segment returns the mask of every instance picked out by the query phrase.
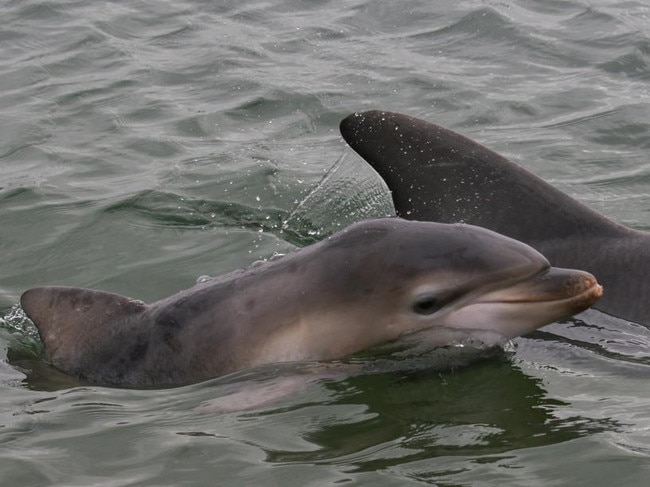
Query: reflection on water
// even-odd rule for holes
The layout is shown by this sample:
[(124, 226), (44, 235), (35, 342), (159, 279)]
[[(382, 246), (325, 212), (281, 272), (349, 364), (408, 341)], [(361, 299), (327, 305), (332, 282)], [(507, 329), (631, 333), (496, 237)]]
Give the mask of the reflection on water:
[(394, 465), (434, 457), (460, 455), (475, 456), (497, 456), (516, 449), (563, 442), (579, 436), (616, 428), (616, 421), (575, 417), (565, 421), (554, 417), (553, 412), (560, 403), (547, 397), (540, 381), (527, 375), (501, 356), (453, 372), (425, 371), (359, 376), (326, 386), (337, 394), (329, 404), (340, 406), (360, 406), (364, 416), (352, 424), (328, 424), (305, 435), (309, 442), (320, 447), (316, 452), (268, 451), (268, 460), (274, 462), (338, 461), (354, 466), (357, 471), (370, 471), (389, 468)]

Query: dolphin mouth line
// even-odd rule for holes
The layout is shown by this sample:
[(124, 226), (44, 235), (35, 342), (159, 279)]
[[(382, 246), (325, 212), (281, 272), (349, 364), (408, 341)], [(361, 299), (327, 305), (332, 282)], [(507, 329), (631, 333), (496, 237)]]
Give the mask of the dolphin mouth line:
[[(592, 284), (581, 291), (575, 294), (555, 297), (551, 296), (537, 295), (506, 298), (507, 297), (482, 300), (477, 301), (477, 303), (486, 304), (527, 304), (550, 303), (560, 303), (576, 301), (580, 301), (584, 299), (593, 299), (594, 301), (602, 296), (604, 292), (603, 287), (596, 281), (592, 277)], [(506, 287), (495, 292), (503, 291), (506, 292), (510, 288)], [(528, 281), (524, 279), (518, 283), (524, 284)], [(538, 274), (544, 274), (544, 271)]]
[(482, 303), (519, 303), (523, 304), (528, 303), (535, 303), (554, 302), (556, 303), (567, 302), (575, 300), (580, 300), (591, 296), (600, 298), (603, 294), (603, 288), (600, 284), (596, 283), (578, 294), (561, 298), (546, 298), (540, 297), (540, 299), (517, 298), (500, 300), (495, 300), (479, 301)]

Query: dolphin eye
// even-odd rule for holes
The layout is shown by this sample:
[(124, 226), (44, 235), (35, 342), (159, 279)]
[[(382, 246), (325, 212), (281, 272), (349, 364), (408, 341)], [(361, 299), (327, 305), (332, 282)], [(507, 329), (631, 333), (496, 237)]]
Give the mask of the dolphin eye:
[(423, 315), (430, 315), (436, 312), (441, 309), (444, 304), (443, 302), (432, 295), (425, 295), (417, 298), (413, 305), (413, 311), (418, 314)]

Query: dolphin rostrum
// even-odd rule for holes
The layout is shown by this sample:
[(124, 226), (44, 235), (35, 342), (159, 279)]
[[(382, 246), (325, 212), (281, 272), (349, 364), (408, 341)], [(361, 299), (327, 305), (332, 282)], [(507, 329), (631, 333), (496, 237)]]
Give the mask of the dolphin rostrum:
[(38, 329), (45, 347), (45, 359), (62, 371), (93, 384), (135, 388), (188, 384), (256, 365), (277, 362), (337, 359), (413, 332), (432, 333), (445, 329), (484, 330), (509, 339), (588, 308), (603, 292), (592, 275), (581, 271), (552, 268), (544, 257), (526, 245), (485, 229), (463, 224), (451, 225), (389, 218), (360, 222), (318, 243), (263, 264), (217, 277), (150, 305), (115, 294), (93, 290), (65, 287), (44, 287), (27, 290), (21, 297), (21, 306)]
[(390, 189), (397, 214), (403, 218), (448, 223), (463, 222), (484, 227), (524, 242), (541, 252), (555, 266), (583, 269), (595, 275), (607, 292), (595, 307), (609, 314), (650, 326), (650, 235), (615, 223), (555, 188), (509, 160), (481, 145), (459, 134), (435, 124), (397, 113), (377, 111), (352, 114), (341, 122), (341, 132), (347, 143), (379, 173)]

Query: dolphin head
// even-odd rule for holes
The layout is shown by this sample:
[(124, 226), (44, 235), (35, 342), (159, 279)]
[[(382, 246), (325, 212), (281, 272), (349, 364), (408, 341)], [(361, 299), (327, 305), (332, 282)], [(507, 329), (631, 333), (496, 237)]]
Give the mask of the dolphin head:
[[(337, 259), (345, 267), (332, 270), (327, 277), (345, 290), (346, 296), (339, 299), (355, 304), (349, 308), (364, 307), (366, 316), (373, 322), (359, 328), (379, 343), (413, 332), (446, 329), (462, 330), (470, 335), (488, 331), (504, 339), (523, 335), (545, 325), (583, 311), (597, 301), (603, 291), (593, 276), (584, 271), (553, 268), (543, 255), (525, 244), (486, 229), (466, 224), (448, 224), (408, 221), (397, 218), (361, 222), (330, 238), (325, 244), (333, 248), (346, 248), (347, 260)], [(340, 286), (343, 279), (350, 279), (346, 285)]]

